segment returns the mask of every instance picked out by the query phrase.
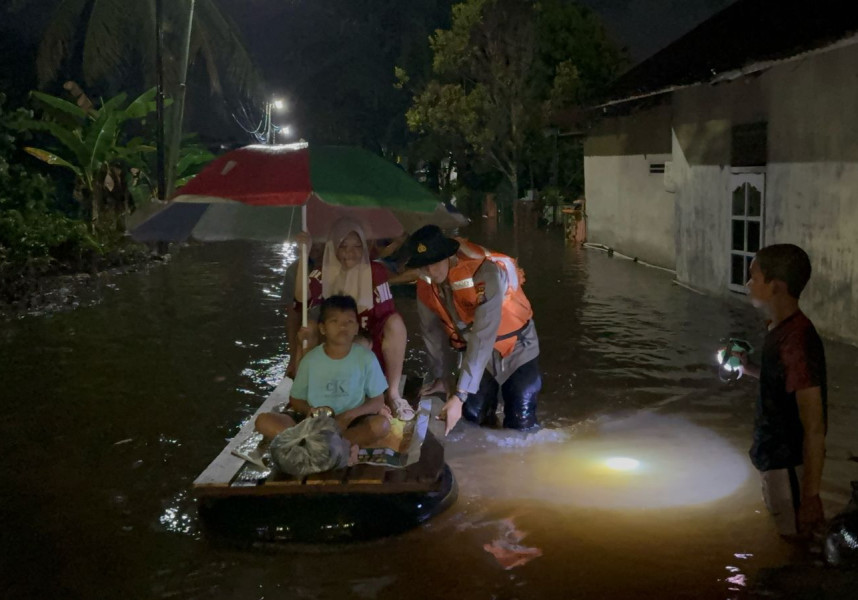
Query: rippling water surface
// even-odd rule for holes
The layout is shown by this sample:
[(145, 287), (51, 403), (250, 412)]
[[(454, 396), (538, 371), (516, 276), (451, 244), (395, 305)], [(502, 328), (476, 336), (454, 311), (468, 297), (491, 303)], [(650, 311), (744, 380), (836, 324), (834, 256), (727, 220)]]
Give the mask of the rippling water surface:
[[(189, 485), (282, 377), (286, 348), (279, 290), (284, 269), (293, 258), (290, 247), (229, 243), (184, 248), (169, 265), (119, 277), (98, 304), (68, 312), (3, 323), (0, 338), (0, 447), (3, 453), (0, 511), (3, 523), (2, 595), (6, 598), (60, 597), (69, 598), (729, 598), (742, 595), (747, 581), (760, 568), (781, 563), (789, 556), (762, 510), (757, 482), (746, 458), (752, 415), (753, 383), (726, 387), (714, 377), (712, 359), (720, 337), (760, 330), (753, 313), (744, 305), (701, 296), (672, 284), (672, 275), (598, 252), (565, 247), (558, 234), (482, 226), (469, 234), (477, 241), (517, 256), (527, 272), (526, 289), (536, 311), (545, 384), (540, 409), (543, 431), (527, 436), (461, 426), (449, 437), (448, 459), (459, 481), (460, 497), (452, 509), (422, 527), (396, 538), (358, 546), (253, 553), (214, 548), (201, 533)], [(412, 336), (405, 371), (418, 374), (423, 356), (418, 336)], [(410, 326), (416, 324), (414, 299), (397, 300)], [(522, 565), (506, 570), (492, 552), (507, 560), (521, 559)]]

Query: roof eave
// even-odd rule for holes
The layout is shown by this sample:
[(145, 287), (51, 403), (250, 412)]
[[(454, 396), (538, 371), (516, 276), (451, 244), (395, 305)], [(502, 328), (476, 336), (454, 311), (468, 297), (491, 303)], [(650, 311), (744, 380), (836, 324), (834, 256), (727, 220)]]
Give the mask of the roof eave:
[(679, 90), (706, 84), (713, 85), (732, 81), (764, 71), (776, 66), (853, 45), (858, 43), (858, 32), (830, 44), (783, 58), (755, 62), (740, 68), (714, 75), (711, 79), (702, 80), (684, 84), (678, 84), (660, 88), (656, 90), (616, 99), (595, 106), (592, 108), (605, 108), (673, 92)]

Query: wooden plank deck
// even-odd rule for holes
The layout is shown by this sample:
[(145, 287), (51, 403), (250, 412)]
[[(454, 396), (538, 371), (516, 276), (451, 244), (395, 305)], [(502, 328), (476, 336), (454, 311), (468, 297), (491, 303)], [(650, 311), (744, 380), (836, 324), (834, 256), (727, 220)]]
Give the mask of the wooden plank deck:
[(310, 475), (303, 478), (294, 478), (262, 469), (231, 453), (254, 432), (255, 415), (274, 409), (278, 405), (287, 401), (292, 381), (285, 377), (268, 398), (242, 427), (239, 432), (194, 482), (193, 487), (197, 497), (264, 496), (294, 494), (335, 493), (357, 493), (378, 494), (431, 491), (439, 486), (444, 467), (443, 424), (435, 419), (441, 407), (439, 399), (423, 398), (417, 411), (429, 416), (428, 429), (417, 462), (401, 469), (363, 464), (324, 473)]

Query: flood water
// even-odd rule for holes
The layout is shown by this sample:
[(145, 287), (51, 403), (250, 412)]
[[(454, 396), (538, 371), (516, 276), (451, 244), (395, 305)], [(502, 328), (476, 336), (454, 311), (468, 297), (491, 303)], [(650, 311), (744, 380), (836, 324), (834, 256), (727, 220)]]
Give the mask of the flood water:
[[(758, 570), (784, 563), (791, 548), (779, 540), (760, 502), (758, 481), (746, 457), (753, 411), (754, 382), (725, 386), (714, 376), (713, 357), (720, 338), (737, 333), (759, 345), (759, 321), (743, 303), (704, 297), (672, 284), (672, 275), (593, 250), (565, 247), (561, 235), (477, 224), (468, 234), (476, 241), (517, 256), (528, 274), (525, 288), (533, 304), (542, 350), (541, 432), (527, 436), (460, 425), (447, 441), (448, 460), (459, 482), (459, 502), (426, 525), (398, 537), (361, 545), (254, 552), (216, 547), (201, 533), (190, 484), (261, 402), (281, 376), (288, 352), (279, 308), (281, 276), (293, 255), (290, 247), (230, 242), (183, 248), (170, 264), (114, 278), (98, 303), (71, 311), (4, 322), (0, 336), (0, 448), (2, 452), (2, 592), (3, 598), (643, 598), (739, 598)], [(527, 563), (506, 571), (487, 548), (520, 550)], [(405, 372), (419, 374), (423, 355), (418, 336), (412, 335)], [(414, 299), (397, 300), (409, 326), (416, 325)]]

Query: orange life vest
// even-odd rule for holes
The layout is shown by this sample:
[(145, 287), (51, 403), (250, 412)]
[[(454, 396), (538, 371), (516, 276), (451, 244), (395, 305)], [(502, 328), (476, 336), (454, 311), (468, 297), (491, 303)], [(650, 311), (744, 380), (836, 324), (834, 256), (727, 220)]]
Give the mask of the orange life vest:
[[(490, 260), (505, 272), (507, 277), (507, 286), (502, 305), (501, 321), (498, 329), (494, 347), (504, 358), (512, 353), (520, 333), (532, 317), (533, 313), (531, 306), (522, 289), (524, 274), (513, 259), (506, 255), (494, 252), (461, 238), (456, 238), (460, 245), (456, 255), (457, 263), (450, 266), (448, 278), (453, 298), (453, 304), (461, 321), (468, 325), (472, 325), (476, 307), (483, 302), (484, 289), (474, 283), (473, 276), (485, 260)], [(454, 348), (459, 349), (465, 348), (466, 344), (456, 326), (439, 294), (438, 286), (430, 283), (421, 278), (417, 283), (417, 298), (439, 316)]]

